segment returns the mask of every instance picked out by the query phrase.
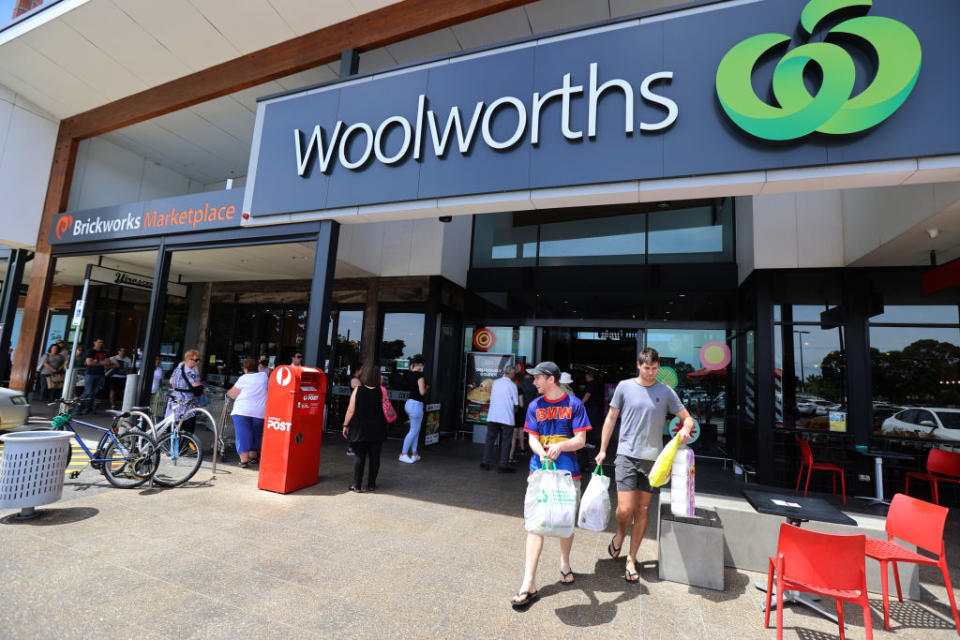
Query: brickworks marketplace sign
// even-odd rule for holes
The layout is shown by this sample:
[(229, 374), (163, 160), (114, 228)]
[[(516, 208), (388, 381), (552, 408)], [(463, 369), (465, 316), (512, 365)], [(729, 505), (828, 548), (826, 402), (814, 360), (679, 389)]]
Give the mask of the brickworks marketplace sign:
[(100, 208), (62, 213), (52, 223), (49, 241), (51, 245), (100, 240), (134, 238), (204, 231), (239, 227), (243, 194), (243, 189), (220, 190)]
[(506, 45), (264, 99), (259, 103), (245, 202), (253, 216), (557, 187), (960, 154), (960, 119), (954, 114), (960, 97), (960, 76), (954, 67), (960, 56), (960, 2), (950, 0), (732, 0)]

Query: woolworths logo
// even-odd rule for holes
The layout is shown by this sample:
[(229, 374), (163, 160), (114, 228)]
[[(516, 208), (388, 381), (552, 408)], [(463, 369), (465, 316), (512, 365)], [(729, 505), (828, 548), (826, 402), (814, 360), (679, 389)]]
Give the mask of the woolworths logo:
[[(725, 112), (737, 126), (756, 137), (771, 140), (793, 140), (815, 132), (838, 135), (863, 131), (881, 123), (898, 109), (910, 94), (918, 78), (922, 55), (918, 38), (908, 26), (894, 19), (876, 16), (864, 16), (844, 20), (828, 31), (828, 35), (854, 36), (869, 43), (875, 52), (876, 70), (874, 79), (865, 90), (851, 98), (857, 72), (851, 55), (841, 46), (828, 42), (809, 42), (787, 52), (778, 63), (773, 74), (772, 89), (778, 106), (767, 104), (756, 95), (750, 80), (757, 61), (772, 49), (790, 41), (790, 36), (778, 33), (765, 33), (744, 40), (729, 50), (720, 63), (716, 76), (717, 95)], [(801, 26), (809, 37), (824, 19), (842, 9), (872, 6), (872, 0), (811, 0), (805, 5), (800, 18)], [(811, 61), (820, 67), (822, 79), (819, 89), (812, 96), (804, 81), (804, 72)]]

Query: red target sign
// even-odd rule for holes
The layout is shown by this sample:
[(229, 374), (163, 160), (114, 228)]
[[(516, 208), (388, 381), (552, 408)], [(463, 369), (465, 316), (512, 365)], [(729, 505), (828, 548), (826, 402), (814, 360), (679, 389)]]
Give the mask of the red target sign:
[(487, 351), (492, 348), (495, 343), (495, 334), (489, 328), (483, 328), (475, 331), (473, 335), (473, 345), (476, 350), (481, 351)]

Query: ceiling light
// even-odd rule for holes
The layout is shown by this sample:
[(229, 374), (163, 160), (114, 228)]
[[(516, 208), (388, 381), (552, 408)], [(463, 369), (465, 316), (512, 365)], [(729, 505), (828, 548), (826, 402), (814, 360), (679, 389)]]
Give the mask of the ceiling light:
[(930, 239), (934, 239), (939, 235), (940, 231), (938, 228), (927, 228), (926, 232)]
[(671, 203), (667, 201), (662, 201), (664, 202), (660, 202), (656, 203), (656, 207), (660, 209), (665, 209), (670, 207)]

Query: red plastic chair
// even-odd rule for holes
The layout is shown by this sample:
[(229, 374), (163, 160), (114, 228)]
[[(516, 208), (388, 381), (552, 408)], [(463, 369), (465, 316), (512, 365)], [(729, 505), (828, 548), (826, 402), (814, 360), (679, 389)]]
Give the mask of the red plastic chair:
[[(943, 533), (948, 509), (902, 494), (896, 494), (893, 498), (887, 516), (885, 527), (888, 537), (888, 541), (866, 539), (866, 555), (880, 562), (884, 615), (884, 628), (889, 630), (888, 580), (887, 564), (892, 562), (898, 598), (902, 603), (902, 597), (897, 562), (907, 562), (940, 567), (943, 576), (957, 630), (960, 635), (960, 621), (947, 566)], [(898, 538), (932, 553), (939, 551), (939, 556), (932, 558), (913, 552), (894, 542), (894, 538)]]
[(922, 480), (929, 483), (934, 504), (939, 505), (939, 493), (938, 486), (940, 482), (960, 484), (960, 454), (935, 448), (929, 449), (926, 465), (926, 472), (907, 472), (906, 477), (905, 493), (909, 496), (910, 479)]
[(801, 464), (795, 489), (795, 493), (799, 491), (799, 487), (804, 468), (807, 467), (807, 476), (803, 495), (807, 496), (810, 478), (810, 476), (813, 470), (819, 470), (830, 471), (832, 474), (833, 495), (836, 495), (836, 477), (838, 473), (840, 475), (843, 504), (846, 504), (844, 471), (841, 467), (827, 463), (814, 463), (811, 449), (809, 443), (804, 440), (796, 439), (801, 451)]
[(872, 640), (872, 625), (866, 583), (864, 550), (865, 544), (865, 535), (832, 535), (804, 529), (783, 522), (780, 529), (776, 559), (771, 556), (769, 563), (764, 626), (768, 628), (771, 605), (771, 587), (776, 573), (777, 639), (782, 640), (783, 630), (783, 594), (785, 589), (801, 591), (835, 599), (841, 640), (845, 639), (844, 628), (843, 601), (858, 604), (862, 607), (867, 640)]

